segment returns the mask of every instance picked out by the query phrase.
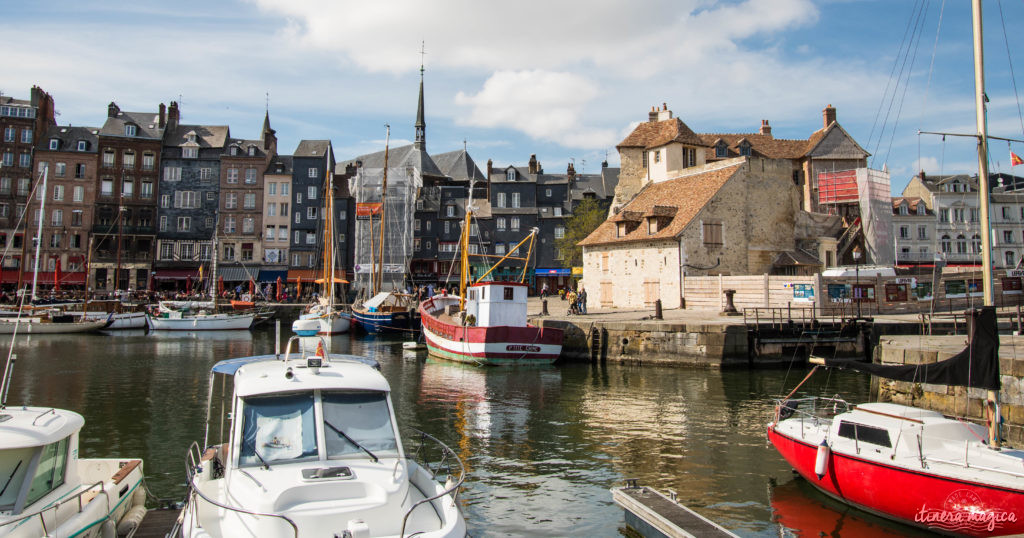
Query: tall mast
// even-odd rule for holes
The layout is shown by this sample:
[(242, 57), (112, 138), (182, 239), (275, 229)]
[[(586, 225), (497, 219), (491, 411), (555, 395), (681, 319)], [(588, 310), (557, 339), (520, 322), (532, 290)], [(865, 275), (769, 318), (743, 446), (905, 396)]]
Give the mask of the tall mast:
[(42, 239), (42, 226), (43, 226), (45, 202), (47, 197), (47, 192), (48, 164), (44, 164), (43, 173), (43, 178), (37, 230), (36, 238), (32, 288), (31, 299), (34, 302), (37, 298), (37, 286), (40, 256), (40, 250)]
[(460, 297), (460, 310), (465, 310), (465, 301), (467, 280), (469, 275), (469, 264), (468, 251), (472, 212), (472, 206), (473, 200), (472, 196), (473, 190), (473, 181), (470, 182), (465, 211), (466, 213), (464, 220), (459, 249), (460, 253), (460, 270), (459, 275)]
[(386, 206), (387, 184), (388, 172), (389, 146), (390, 126), (386, 124), (386, 143), (384, 161), (384, 167), (381, 196), (380, 224), (379, 243), (379, 263), (374, 277), (376, 278), (374, 295), (380, 292), (382, 287), (383, 271), (384, 249), (383, 243), (386, 218)]
[(122, 170), (122, 182), (118, 189), (118, 209), (117, 216), (118, 228), (114, 286), (115, 293), (119, 288), (120, 281), (121, 261), (122, 235), (123, 227), (123, 213), (125, 208), (122, 204), (123, 198), (123, 191), (125, 175)]
[(324, 291), (328, 296), (328, 303), (329, 307), (333, 308), (334, 300), (334, 261), (335, 263), (334, 232), (333, 185), (333, 171), (330, 165), (330, 145), (328, 145), (328, 149), (325, 153), (326, 166), (327, 170), (327, 180), (325, 202), (325, 241), (324, 272), (323, 276), (324, 280)]
[(219, 296), (218, 291), (218, 287), (217, 264), (219, 255), (218, 251), (217, 242), (219, 223), (219, 207), (215, 217), (215, 225), (211, 242), (211, 247), (212, 255), (210, 283), (211, 289), (211, 295), (213, 299), (214, 310), (216, 310)]

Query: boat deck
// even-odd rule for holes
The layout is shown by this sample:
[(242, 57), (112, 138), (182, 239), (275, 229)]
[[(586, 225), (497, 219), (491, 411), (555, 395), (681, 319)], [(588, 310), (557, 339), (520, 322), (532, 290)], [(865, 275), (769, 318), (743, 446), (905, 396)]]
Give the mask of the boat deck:
[(612, 488), (613, 500), (626, 511), (626, 523), (645, 538), (658, 537), (705, 537), (712, 538), (737, 536), (719, 525), (701, 516), (687, 507), (649, 487), (636, 485), (636, 480), (629, 480), (626, 487)]
[[(134, 538), (163, 538), (167, 537), (174, 526), (176, 520), (181, 512), (181, 509), (173, 508), (149, 509), (141, 524), (131, 536)], [(178, 538), (176, 535), (170, 538)]]

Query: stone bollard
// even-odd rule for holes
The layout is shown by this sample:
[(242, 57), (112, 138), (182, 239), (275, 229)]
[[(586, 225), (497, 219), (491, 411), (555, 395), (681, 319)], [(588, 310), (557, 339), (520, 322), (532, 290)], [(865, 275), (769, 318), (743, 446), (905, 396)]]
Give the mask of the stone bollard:
[(734, 297), (736, 290), (731, 289), (722, 290), (726, 298), (726, 304), (721, 313), (721, 315), (732, 316), (739, 315), (739, 313), (734, 305)]
[(548, 310), (548, 304), (547, 299), (542, 299), (542, 310), (541, 315), (545, 316), (549, 315)]
[(663, 319), (662, 302), (660, 298), (655, 301), (655, 310), (654, 319), (661, 320)]

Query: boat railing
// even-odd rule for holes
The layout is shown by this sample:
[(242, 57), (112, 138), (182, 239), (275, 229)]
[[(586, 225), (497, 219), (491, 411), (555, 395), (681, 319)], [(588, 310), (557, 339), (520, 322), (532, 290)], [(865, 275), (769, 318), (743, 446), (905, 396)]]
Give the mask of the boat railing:
[(800, 398), (776, 399), (775, 404), (773, 425), (782, 420), (796, 418), (800, 420), (802, 429), (806, 422), (813, 426), (818, 427), (831, 422), (834, 416), (849, 411), (851, 407), (848, 402), (837, 396), (833, 397), (824, 397), (815, 396)]
[[(257, 512), (221, 503), (206, 496), (195, 484), (195, 478), (202, 456), (202, 450), (197, 442), (193, 442), (190, 446), (187, 454), (186, 471), (188, 485), (190, 490), (186, 497), (197, 496), (207, 503), (222, 509), (255, 517), (276, 518), (282, 520), (290, 526), (294, 537), (298, 538), (298, 528), (296, 523), (291, 519), (281, 514), (265, 513)], [(195, 503), (187, 503), (196, 510), (195, 519), (198, 523), (198, 508), (195, 507)]]
[[(432, 479), (436, 479), (438, 475), (444, 473), (448, 477), (443, 491), (435, 495), (423, 499), (413, 504), (405, 514), (403, 520), (400, 537), (404, 538), (408, 520), (413, 511), (422, 505), (448, 495), (452, 496), (453, 503), (456, 499), (465, 478), (465, 466), (454, 450), (435, 437), (422, 431), (414, 429), (419, 439), (419, 443), (411, 456), (407, 454), (407, 458), (411, 459), (428, 471)], [(435, 461), (430, 461), (428, 452), (429, 448), (428, 441), (440, 450), (440, 457)], [(442, 518), (442, 527), (445, 522)]]
[(47, 506), (41, 510), (18, 518), (0, 522), (0, 534), (2, 531), (3, 527), (17, 523), (19, 525), (23, 522), (33, 518), (38, 517), (45, 536), (49, 536), (50, 532), (47, 528), (45, 517), (45, 513), (52, 512), (56, 515), (59, 508), (71, 502), (78, 502), (78, 513), (83, 512), (86, 504), (92, 500), (88, 501), (83, 504), (83, 498), (87, 493), (95, 492), (97, 496), (102, 494), (105, 500), (107, 509), (106, 513), (110, 514), (110, 500), (109, 493), (104, 486), (104, 482), (101, 480), (69, 497), (62, 499)]

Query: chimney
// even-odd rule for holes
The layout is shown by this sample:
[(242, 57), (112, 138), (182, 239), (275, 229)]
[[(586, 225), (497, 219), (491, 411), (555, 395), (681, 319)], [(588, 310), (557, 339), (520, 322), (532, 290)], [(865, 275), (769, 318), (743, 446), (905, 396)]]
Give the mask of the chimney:
[(535, 154), (531, 154), (528, 165), (528, 170), (530, 174), (535, 174), (539, 173), (538, 170), (538, 162)]
[(171, 101), (170, 105), (167, 112), (167, 124), (171, 126), (176, 126), (180, 119), (180, 113), (177, 101)]
[(608, 168), (608, 162), (607, 160), (603, 160), (601, 164), (602, 169), (604, 168)]
[(574, 167), (574, 163), (570, 162), (567, 167), (567, 175), (570, 182), (574, 181), (576, 176), (576, 173)]
[(120, 112), (120, 110), (116, 103), (112, 101), (108, 106), (108, 117), (113, 118), (117, 117)]
[(921, 170), (919, 174), (919, 178), (923, 183), (926, 179), (926, 174), (924, 170)]
[(159, 103), (159, 123), (158, 125), (161, 129), (165, 127), (166, 121), (166, 107), (164, 103)]
[(658, 111), (656, 106), (652, 106), (651, 110), (649, 113), (649, 122), (654, 122), (658, 121)]
[(486, 172), (487, 180), (489, 181), (492, 174), (493, 168), (493, 163), (492, 159), (488, 159), (486, 166)]
[(825, 108), (823, 110), (823, 115), (824, 127), (828, 128), (827, 127), (833, 123), (837, 121), (837, 115), (836, 108), (830, 104)]
[(772, 131), (768, 120), (762, 120), (762, 122), (760, 130), (760, 134), (770, 137), (772, 136)]
[(672, 119), (673, 116), (672, 111), (667, 108), (667, 104), (663, 102), (661, 110), (658, 113), (658, 121), (663, 121), (667, 120)]

